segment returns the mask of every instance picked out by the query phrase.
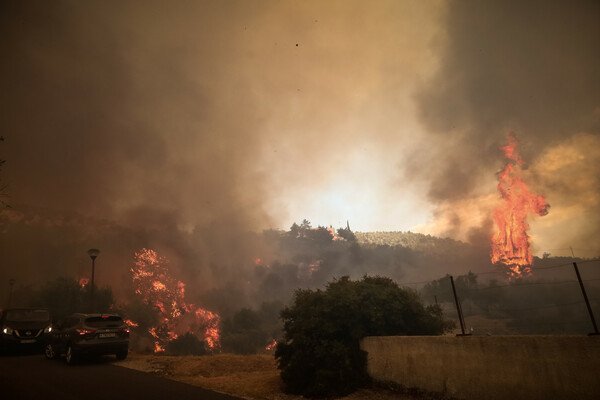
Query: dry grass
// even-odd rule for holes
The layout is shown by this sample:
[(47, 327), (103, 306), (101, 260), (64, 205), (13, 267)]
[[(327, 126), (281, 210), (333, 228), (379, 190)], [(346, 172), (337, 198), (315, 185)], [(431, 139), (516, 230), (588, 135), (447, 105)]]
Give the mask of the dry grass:
[[(165, 356), (130, 354), (128, 359), (116, 363), (116, 365), (155, 374), (196, 386), (252, 400), (298, 400), (304, 397), (285, 394), (282, 390), (282, 384), (273, 355), (243, 355), (223, 354), (204, 356)], [(427, 397), (396, 392), (379, 388), (361, 390), (338, 400), (422, 400)]]

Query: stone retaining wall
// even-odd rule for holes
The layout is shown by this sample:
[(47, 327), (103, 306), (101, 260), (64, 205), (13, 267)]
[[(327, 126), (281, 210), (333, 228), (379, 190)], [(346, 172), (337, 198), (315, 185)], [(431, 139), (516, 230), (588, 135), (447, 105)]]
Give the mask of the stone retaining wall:
[(600, 336), (468, 336), (464, 337), (446, 336), (396, 336), (392, 337), (367, 337), (361, 341), (361, 348), (368, 353), (368, 372), (374, 380), (397, 383), (408, 388), (417, 388), (462, 399), (517, 400), (600, 399)]

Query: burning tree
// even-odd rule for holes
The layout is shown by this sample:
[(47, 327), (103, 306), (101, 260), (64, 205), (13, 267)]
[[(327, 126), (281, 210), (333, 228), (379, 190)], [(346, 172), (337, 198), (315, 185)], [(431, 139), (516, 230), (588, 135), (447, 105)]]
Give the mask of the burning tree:
[(528, 187), (522, 178), (522, 167), (524, 163), (517, 149), (518, 141), (511, 131), (508, 135), (508, 145), (501, 147), (507, 161), (503, 170), (498, 173), (498, 190), (501, 195), (503, 202), (494, 212), (496, 231), (492, 238), (491, 255), (491, 262), (496, 263), (500, 262), (508, 266), (508, 273), (511, 277), (531, 274), (530, 266), (532, 262), (528, 232), (529, 226), (526, 221), (528, 214), (533, 213), (543, 216), (547, 214), (549, 207), (544, 196), (531, 193)]
[(130, 269), (135, 293), (140, 298), (142, 302), (155, 308), (158, 313), (158, 323), (154, 326), (148, 327), (148, 333), (154, 338), (155, 352), (164, 351), (167, 344), (181, 336), (192, 334), (205, 342), (209, 350), (215, 350), (219, 348), (219, 315), (186, 302), (185, 297), (185, 284), (171, 276), (167, 267), (168, 262), (165, 258), (161, 257), (153, 250), (145, 249), (135, 253), (134, 265)]

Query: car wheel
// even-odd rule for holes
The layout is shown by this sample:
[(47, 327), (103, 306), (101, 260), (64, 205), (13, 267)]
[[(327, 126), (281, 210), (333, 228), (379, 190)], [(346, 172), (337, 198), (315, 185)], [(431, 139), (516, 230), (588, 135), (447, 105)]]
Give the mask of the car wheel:
[(128, 351), (121, 351), (117, 353), (116, 352), (116, 356), (117, 360), (125, 360), (128, 354)]
[(48, 344), (45, 346), (44, 353), (45, 357), (48, 359), (52, 359), (56, 358), (57, 355), (53, 346), (51, 345), (53, 344)]
[(66, 351), (66, 355), (65, 359), (67, 364), (72, 365), (76, 363), (77, 359), (77, 357), (71, 345), (68, 345)]

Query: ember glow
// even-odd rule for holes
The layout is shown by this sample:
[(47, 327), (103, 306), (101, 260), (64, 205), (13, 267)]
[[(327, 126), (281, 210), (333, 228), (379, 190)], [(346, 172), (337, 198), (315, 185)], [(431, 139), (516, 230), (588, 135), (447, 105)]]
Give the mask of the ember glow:
[(277, 341), (273, 339), (265, 348), (265, 350), (272, 350), (276, 347), (277, 343)]
[(218, 314), (203, 309), (185, 301), (185, 284), (171, 276), (167, 267), (168, 261), (164, 258), (159, 256), (154, 250), (144, 249), (135, 253), (135, 261), (131, 271), (135, 293), (141, 297), (142, 301), (158, 310), (159, 314), (159, 322), (157, 326), (147, 328), (149, 333), (154, 338), (155, 352), (164, 351), (167, 343), (183, 334), (190, 332), (205, 342), (210, 350), (217, 350), (219, 346), (219, 324), (220, 318)]
[(501, 195), (503, 202), (494, 212), (496, 231), (492, 238), (491, 249), (491, 262), (496, 263), (504, 263), (508, 268), (508, 273), (511, 278), (531, 274), (530, 266), (532, 262), (532, 256), (529, 242), (527, 217), (531, 212), (542, 216), (547, 214), (549, 206), (544, 196), (531, 193), (522, 178), (522, 167), (524, 163), (518, 151), (518, 141), (513, 133), (508, 133), (508, 144), (502, 148), (507, 162), (504, 168), (498, 175), (498, 190)]
[(138, 327), (139, 325), (139, 324), (129, 319), (125, 319), (124, 322), (130, 327)]

